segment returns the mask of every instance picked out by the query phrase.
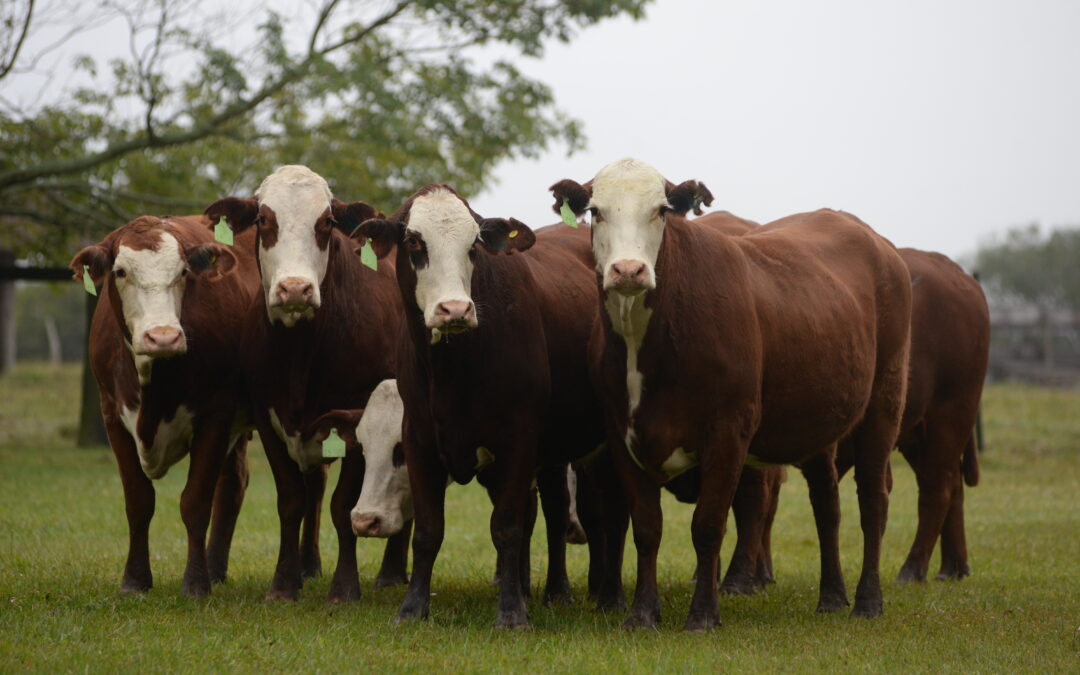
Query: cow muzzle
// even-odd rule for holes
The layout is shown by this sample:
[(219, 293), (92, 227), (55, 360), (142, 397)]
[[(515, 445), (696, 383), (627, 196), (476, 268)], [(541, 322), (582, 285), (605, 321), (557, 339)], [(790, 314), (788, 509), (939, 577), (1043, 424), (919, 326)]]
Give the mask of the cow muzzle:
[(351, 521), (354, 534), (360, 537), (375, 537), (386, 538), (396, 533), (397, 529), (388, 526), (387, 520), (376, 513), (370, 512), (359, 513), (354, 510), (351, 515)]
[(433, 319), (429, 328), (437, 328), (443, 333), (462, 333), (478, 326), (476, 315), (475, 306), (471, 301), (452, 300), (439, 302), (436, 306)]
[(614, 262), (610, 267), (606, 278), (605, 289), (613, 289), (624, 296), (633, 296), (655, 287), (648, 264), (642, 261), (625, 259)]
[(272, 305), (286, 311), (301, 311), (316, 307), (314, 296), (314, 284), (310, 281), (294, 277), (288, 277), (279, 282), (275, 289)]
[(177, 355), (186, 352), (186, 341), (184, 333), (178, 328), (166, 326), (158, 326), (148, 330), (143, 333), (140, 346), (135, 350), (137, 354), (158, 357), (165, 357)]

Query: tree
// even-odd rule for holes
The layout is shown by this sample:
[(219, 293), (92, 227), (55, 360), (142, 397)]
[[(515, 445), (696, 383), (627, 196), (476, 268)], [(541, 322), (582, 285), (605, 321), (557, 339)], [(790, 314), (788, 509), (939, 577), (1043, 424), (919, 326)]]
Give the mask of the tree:
[[(0, 9), (0, 85), (37, 68), (38, 58), (29, 47), (44, 16), (55, 22), (69, 11), (72, 32), (119, 17), (127, 26), (131, 53), (104, 63), (91, 54), (72, 59), (81, 83), (49, 93), (40, 104), (24, 104), (0, 97), (0, 246), (41, 261), (65, 262), (75, 248), (141, 213), (192, 213), (224, 194), (250, 194), (263, 176), (282, 163), (304, 163), (326, 176), (340, 196), (393, 208), (419, 185), (436, 180), (452, 181), (465, 194), (478, 191), (499, 161), (509, 157), (534, 156), (556, 142), (575, 150), (584, 142), (578, 123), (555, 108), (550, 88), (522, 74), (510, 60), (491, 58), (493, 51), (539, 56), (547, 39), (568, 41), (582, 28), (623, 13), (639, 19), (648, 0), (324, 0), (307, 14), (285, 16), (268, 9), (239, 23), (195, 0), (106, 0), (89, 6), (71, 0), (19, 0)], [(236, 38), (257, 21), (257, 30), (249, 42)]]

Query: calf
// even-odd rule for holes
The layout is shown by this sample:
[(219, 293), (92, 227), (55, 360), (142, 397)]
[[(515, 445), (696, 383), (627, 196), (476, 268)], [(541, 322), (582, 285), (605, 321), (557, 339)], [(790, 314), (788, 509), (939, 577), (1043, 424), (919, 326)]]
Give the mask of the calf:
[[(87, 270), (102, 293), (92, 320), (89, 338), (90, 364), (98, 383), (105, 428), (120, 471), (129, 528), (129, 547), (121, 591), (141, 592), (153, 587), (147, 536), (155, 505), (153, 481), (164, 476), (171, 466), (190, 453), (190, 468), (179, 506), (188, 537), (188, 556), (183, 579), (183, 593), (197, 597), (209, 595), (211, 582), (225, 580), (231, 538), (247, 484), (246, 441), (248, 429), (243, 414), (237, 336), (243, 332), (241, 318), (257, 296), (258, 280), (254, 257), (241, 246), (236, 251), (214, 242), (203, 217), (164, 217), (142, 216), (111, 232), (99, 243), (82, 249), (70, 263), (77, 280)], [(205, 533), (213, 515), (213, 528), (207, 550)]]
[[(526, 525), (529, 487), (538, 466), (541, 482), (561, 483), (559, 503), (544, 504), (549, 527), (566, 512), (565, 463), (592, 452), (602, 440), (598, 405), (588, 379), (585, 350), (595, 305), (587, 231), (558, 226), (536, 234), (517, 220), (480, 218), (450, 186), (434, 183), (417, 191), (390, 219), (372, 219), (361, 225), (358, 234), (371, 240), (378, 255), (385, 256), (397, 244), (397, 276), (406, 316), (406, 332), (401, 341), (398, 362), (398, 386), (404, 404), (403, 449), (409, 473), (415, 518), (413, 575), (397, 620), (406, 621), (428, 616), (431, 572), (444, 534), (444, 493), (448, 477), (465, 484), (487, 463), (494, 506), (490, 534), (498, 552), (497, 571), (500, 586), (497, 627), (525, 627), (528, 621), (519, 559)], [(565, 570), (549, 570), (546, 596), (561, 593)], [(565, 542), (565, 517), (555, 540)]]
[(855, 461), (864, 543), (863, 572), (856, 593), (854, 614), (873, 617), (882, 611), (879, 571), (880, 545), (887, 512), (886, 464), (896, 437), (904, 396), (911, 300), (906, 268), (893, 246), (855, 218), (827, 210), (793, 216), (765, 226), (752, 236), (734, 236), (689, 222), (683, 215), (713, 197), (702, 184), (690, 181), (674, 186), (646, 163), (623, 159), (604, 168), (585, 186), (566, 179), (552, 186), (557, 206), (591, 214), (600, 314), (591, 339), (591, 364), (604, 406), (607, 437), (629, 502), (638, 556), (638, 581), (627, 627), (655, 627), (660, 617), (655, 565), (662, 527), (658, 486), (689, 467), (700, 466), (700, 495), (691, 525), (699, 571), (686, 629), (703, 631), (719, 624), (716, 588), (717, 557), (727, 515), (744, 464), (800, 464), (808, 479), (823, 556), (819, 611), (835, 610), (848, 604), (839, 561), (838, 532), (839, 506), (834, 461), (836, 442), (850, 434), (857, 450)]
[[(325, 179), (304, 166), (283, 166), (265, 179), (252, 199), (225, 198), (205, 209), (214, 222), (224, 216), (234, 232), (256, 231), (251, 247), (258, 258), (263, 294), (246, 318), (250, 336), (245, 355), (245, 374), (251, 384), (255, 422), (266, 449), (278, 489), (278, 509), (281, 520), (281, 543), (278, 562), (268, 598), (296, 599), (303, 576), (318, 573), (317, 547), (318, 515), (325, 472), (321, 443), (308, 433), (311, 423), (328, 410), (362, 408), (378, 382), (394, 376), (394, 358), (402, 312), (391, 263), (381, 263), (377, 271), (366, 268), (356, 255), (353, 244), (338, 228), (348, 230), (377, 212), (364, 202), (344, 203), (333, 198)], [(339, 556), (328, 599), (334, 603), (358, 599), (360, 591), (349, 511), (359, 493), (363, 475), (363, 457), (354, 454), (343, 459), (341, 474), (330, 505), (339, 544)], [(302, 522), (305, 558), (302, 562), (297, 544)], [(400, 551), (400, 542), (389, 543)]]

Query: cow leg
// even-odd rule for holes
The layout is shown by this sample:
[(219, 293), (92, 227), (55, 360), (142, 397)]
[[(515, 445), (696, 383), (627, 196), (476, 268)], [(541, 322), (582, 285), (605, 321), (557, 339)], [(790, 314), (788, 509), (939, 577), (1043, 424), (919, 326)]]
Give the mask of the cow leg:
[(321, 465), (302, 475), (305, 488), (305, 502), (300, 545), (301, 579), (313, 578), (322, 575), (321, 556), (319, 544), (319, 532), (321, 520), (322, 501), (324, 496), (327, 479), (328, 466)]
[(768, 584), (775, 584), (775, 578), (771, 550), (771, 531), (777, 510), (780, 489), (786, 469), (782, 466), (766, 470), (766, 495), (767, 505), (761, 537), (761, 548), (756, 567), (755, 582), (760, 588)]
[(634, 541), (638, 556), (637, 578), (634, 595), (628, 618), (623, 625), (625, 629), (656, 628), (660, 620), (660, 606), (657, 585), (657, 556), (662, 534), (662, 511), (660, 503), (660, 487), (642, 470), (631, 462), (628, 451), (621, 445), (613, 450), (616, 466), (627, 498), (633, 530)]
[(304, 478), (297, 464), (289, 457), (286, 447), (263, 416), (259, 416), (257, 426), (273, 475), (277, 492), (277, 506), (280, 524), (280, 540), (278, 560), (272, 582), (266, 597), (270, 599), (296, 600), (302, 584), (299, 549), (298, 545), (306, 498)]
[(963, 510), (964, 494), (964, 484), (961, 476), (958, 472), (954, 477), (952, 495), (948, 513), (944, 523), (941, 539), (941, 566), (937, 576), (938, 580), (954, 579), (958, 580), (971, 574), (971, 569), (968, 562)]
[(758, 561), (762, 555), (762, 539), (767, 510), (769, 505), (766, 490), (764, 471), (744, 465), (732, 505), (734, 513), (737, 533), (737, 540), (727, 572), (720, 587), (721, 592), (740, 595), (751, 595), (757, 591), (755, 581)]
[(249, 475), (247, 459), (247, 437), (243, 434), (237, 441), (225, 461), (215, 489), (212, 512), (211, 532), (207, 549), (207, 557), (211, 583), (221, 583), (226, 580), (229, 555), (236, 524), (249, 481)]
[[(875, 408), (872, 400), (871, 406), (853, 436), (857, 446), (857, 454), (854, 466), (864, 547), (862, 571), (856, 591), (855, 604), (852, 612), (853, 616), (872, 617), (880, 615), (883, 610), (880, 576), (880, 562), (881, 544), (886, 524), (889, 498), (888, 473), (889, 458), (895, 439), (898, 426), (899, 410), (893, 410), (894, 406), (879, 406), (890, 410), (888, 412)], [(898, 373), (907, 371), (899, 368)], [(904, 391), (898, 386), (897, 391)]]
[(541, 469), (538, 473), (539, 492), (544, 515), (548, 545), (548, 570), (543, 599), (545, 604), (571, 604), (573, 600), (566, 568), (566, 536), (568, 527), (570, 502), (567, 481), (566, 465), (561, 465), (557, 467)]
[(107, 434), (117, 462), (123, 487), (125, 507), (129, 530), (129, 547), (121, 587), (121, 593), (135, 593), (148, 591), (153, 585), (148, 546), (149, 527), (155, 510), (155, 492), (152, 482), (142, 470), (134, 440), (118, 420), (106, 418)]
[[(523, 581), (521, 556), (529, 512), (529, 500), (535, 493), (530, 489), (536, 450), (520, 446), (512, 451), (504, 451), (502, 455), (504, 463), (501, 467), (497, 459), (493, 467), (499, 473), (493, 486), (494, 506), (490, 522), (490, 530), (493, 543), (497, 551), (497, 573), (499, 580), (499, 596), (496, 628), (528, 628), (528, 618)], [(522, 434), (528, 439), (530, 434)]]
[(807, 482), (819, 540), (820, 556), (820, 575), (818, 612), (829, 612), (836, 611), (849, 605), (840, 563), (839, 536), (840, 512), (837, 475), (834, 460), (835, 448), (830, 448), (807, 461), (801, 468)]
[(526, 504), (525, 516), (523, 522), (523, 532), (518, 560), (520, 571), (520, 583), (523, 595), (527, 599), (532, 599), (531, 586), (531, 540), (538, 514), (538, 489), (532, 488)]
[(413, 428), (407, 417), (403, 424), (403, 443), (414, 507), (413, 564), (412, 574), (406, 594), (396, 618), (397, 624), (427, 618), (429, 611), (430, 587), (433, 566), (443, 540), (445, 524), (445, 495), (447, 472), (435, 454), (433, 444), (420, 445), (409, 433)]
[[(599, 611), (623, 611), (626, 606), (622, 577), (623, 561), (627, 531), (629, 527), (630, 513), (620, 477), (613, 463), (612, 452), (604, 452), (590, 470), (596, 490), (594, 498), (599, 507), (603, 546), (600, 562), (600, 583), (596, 606)], [(590, 560), (590, 575), (592, 565)]]
[(331, 515), (338, 541), (338, 558), (327, 599), (331, 603), (345, 603), (359, 600), (361, 592), (357, 568), (356, 549), (356, 537), (352, 529), (351, 510), (359, 497), (363, 483), (365, 465), (362, 453), (347, 454), (342, 460), (339, 478), (331, 499)]
[(183, 593), (191, 597), (204, 597), (210, 594), (211, 583), (206, 550), (206, 533), (210, 523), (214, 494), (222, 472), (222, 466), (228, 451), (228, 422), (205, 426), (196, 432), (191, 452), (188, 478), (180, 500), (181, 516), (187, 530), (188, 540), (188, 556), (183, 579)]
[(380, 569), (374, 582), (375, 589), (407, 584), (409, 580), (407, 570), (408, 550), (413, 527), (413, 520), (410, 518), (405, 521), (400, 532), (388, 537)]

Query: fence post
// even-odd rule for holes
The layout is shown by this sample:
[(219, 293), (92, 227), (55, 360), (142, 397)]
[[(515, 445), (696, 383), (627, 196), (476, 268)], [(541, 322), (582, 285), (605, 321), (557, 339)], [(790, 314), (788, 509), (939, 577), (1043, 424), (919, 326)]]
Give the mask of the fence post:
[[(15, 365), (16, 353), (16, 339), (14, 310), (15, 306), (15, 287), (16, 283), (14, 279), (2, 279), (0, 283), (0, 375)], [(13, 251), (5, 249), (0, 249), (0, 268), (13, 267), (15, 262), (15, 256)]]

